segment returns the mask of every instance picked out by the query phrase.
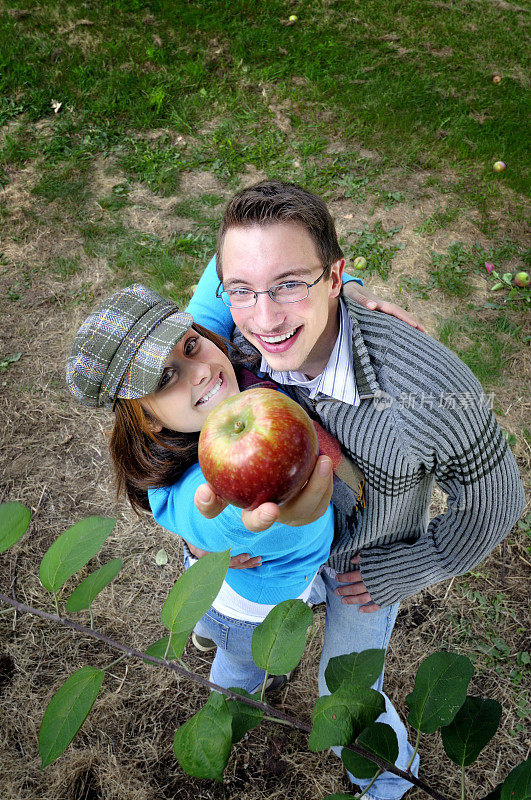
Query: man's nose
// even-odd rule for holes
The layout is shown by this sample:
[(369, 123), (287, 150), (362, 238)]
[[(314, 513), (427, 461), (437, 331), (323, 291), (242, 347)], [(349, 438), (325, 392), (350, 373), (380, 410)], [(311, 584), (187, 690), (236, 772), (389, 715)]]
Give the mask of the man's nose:
[(277, 326), (284, 316), (284, 312), (281, 305), (273, 300), (267, 292), (258, 295), (256, 304), (249, 309), (254, 323), (263, 331), (268, 331)]

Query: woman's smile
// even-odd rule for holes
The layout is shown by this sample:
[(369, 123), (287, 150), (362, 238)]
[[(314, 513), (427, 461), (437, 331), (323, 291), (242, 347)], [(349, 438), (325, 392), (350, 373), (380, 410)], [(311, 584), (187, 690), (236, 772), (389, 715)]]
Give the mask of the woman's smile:
[(223, 382), (223, 377), (220, 375), (210, 390), (206, 393), (197, 401), (196, 405), (203, 404), (207, 402), (216, 395), (222, 386)]

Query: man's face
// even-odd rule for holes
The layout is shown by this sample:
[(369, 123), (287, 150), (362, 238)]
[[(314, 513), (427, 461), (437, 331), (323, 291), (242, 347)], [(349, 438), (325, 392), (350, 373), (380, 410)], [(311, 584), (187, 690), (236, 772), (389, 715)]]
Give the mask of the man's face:
[[(256, 305), (245, 309), (230, 308), (234, 322), (244, 335), (259, 351), (275, 371), (297, 370), (313, 378), (322, 372), (334, 346), (338, 331), (337, 307), (344, 259), (333, 264), (328, 279), (323, 278), (309, 290), (308, 297), (300, 302), (280, 304), (272, 300), (268, 294), (259, 294)], [(321, 264), (312, 237), (302, 226), (292, 223), (274, 223), (266, 226), (232, 227), (226, 232), (222, 249), (223, 287), (228, 290), (240, 287), (261, 291), (290, 280), (300, 280), (310, 284), (318, 278), (325, 265)]]

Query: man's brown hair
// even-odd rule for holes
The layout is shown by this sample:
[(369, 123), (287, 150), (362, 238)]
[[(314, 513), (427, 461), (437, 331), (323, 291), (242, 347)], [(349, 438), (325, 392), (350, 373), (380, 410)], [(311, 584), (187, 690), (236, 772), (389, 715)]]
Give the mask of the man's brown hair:
[(225, 210), (218, 233), (216, 256), (216, 265), (218, 277), (222, 281), (222, 258), (221, 254), (224, 238), (228, 229), (232, 227), (249, 227), (255, 225), (265, 226), (276, 223), (292, 223), (300, 225), (309, 233), (315, 245), (322, 267), (326, 269), (324, 277), (329, 278), (331, 264), (345, 257), (338, 242), (334, 221), (324, 201), (316, 195), (296, 184), (277, 180), (265, 180), (239, 191), (230, 201)]

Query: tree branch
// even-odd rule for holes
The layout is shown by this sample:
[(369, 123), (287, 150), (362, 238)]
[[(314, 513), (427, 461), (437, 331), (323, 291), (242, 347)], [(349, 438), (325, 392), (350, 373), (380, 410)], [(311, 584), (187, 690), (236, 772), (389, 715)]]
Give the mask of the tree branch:
[[(152, 656), (123, 644), (99, 632), (67, 618), (46, 612), (26, 605), (0, 592), (0, 602), (5, 603), (19, 611), (29, 613), (47, 620), (59, 623), (80, 633), (100, 641), (112, 648), (118, 650), (131, 657), (141, 659), (147, 662), (164, 667), (205, 687), (218, 692), (232, 699), (261, 710), (269, 717), (288, 724), (292, 727), (308, 734), (313, 730), (311, 726), (265, 703), (253, 700), (223, 687), (217, 685), (177, 664), (167, 660)], [(436, 800), (450, 800), (446, 796), (431, 788), (409, 771), (404, 771), (356, 744), (345, 746), (350, 750), (372, 760), (381, 768), (407, 780), (424, 791)]]

